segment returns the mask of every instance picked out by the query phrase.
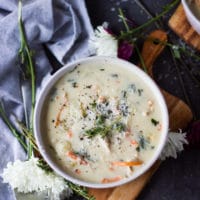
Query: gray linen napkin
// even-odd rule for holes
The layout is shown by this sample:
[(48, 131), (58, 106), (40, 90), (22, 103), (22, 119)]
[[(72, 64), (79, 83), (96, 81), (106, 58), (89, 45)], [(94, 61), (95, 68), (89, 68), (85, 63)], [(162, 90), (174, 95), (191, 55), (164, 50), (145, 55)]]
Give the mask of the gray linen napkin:
[[(23, 2), (23, 7), (22, 14), (28, 41), (32, 49), (34, 49), (37, 78), (37, 91), (42, 87), (42, 83), (50, 74), (52, 67), (44, 51), (44, 46), (46, 46), (62, 65), (75, 59), (88, 56), (90, 53), (88, 49), (88, 39), (93, 32), (85, 6), (84, 0), (27, 0)], [(19, 46), (20, 46), (18, 24), (17, 25), (18, 2), (17, 0), (0, 0), (0, 99), (3, 104), (10, 119), (14, 122), (14, 115), (20, 120), (24, 120), (24, 109), (22, 101), (20, 74), (20, 70), (17, 62)], [(21, 147), (12, 135), (2, 120), (0, 118), (0, 175), (9, 161), (13, 161), (17, 159), (25, 159), (26, 156)], [(3, 184), (0, 177), (0, 200), (11, 200), (15, 199), (14, 193), (7, 184)]]

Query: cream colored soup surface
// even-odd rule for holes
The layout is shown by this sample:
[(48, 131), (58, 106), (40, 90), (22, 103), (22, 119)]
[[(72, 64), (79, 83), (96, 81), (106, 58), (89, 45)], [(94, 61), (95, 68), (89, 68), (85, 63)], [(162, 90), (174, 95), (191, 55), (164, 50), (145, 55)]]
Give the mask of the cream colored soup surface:
[(162, 126), (161, 112), (159, 107), (151, 90), (134, 73), (119, 66), (113, 66), (102, 64), (94, 66), (94, 64), (82, 64), (82, 66), (78, 66), (72, 71), (63, 76), (55, 85), (51, 91), (46, 103), (46, 108), (44, 113), (45, 122), (44, 129), (47, 135), (49, 147), (56, 158), (58, 164), (68, 173), (81, 180), (98, 183), (108, 183), (120, 180), (131, 176), (144, 165), (151, 158), (155, 151), (160, 138), (160, 134)]

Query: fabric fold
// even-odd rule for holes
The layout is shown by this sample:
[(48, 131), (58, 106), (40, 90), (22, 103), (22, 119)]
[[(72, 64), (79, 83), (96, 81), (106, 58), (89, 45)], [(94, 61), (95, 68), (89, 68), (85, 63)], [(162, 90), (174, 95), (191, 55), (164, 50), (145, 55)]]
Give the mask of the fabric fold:
[[(88, 40), (93, 31), (86, 9), (84, 0), (28, 0), (22, 1), (23, 5), (22, 12), (22, 16), (26, 32), (28, 42), (33, 52), (35, 63), (37, 82), (37, 93), (41, 88), (46, 79), (49, 77), (54, 68), (46, 55), (44, 46), (46, 46), (54, 57), (63, 65), (76, 59), (89, 56), (90, 52), (88, 48)], [(22, 78), (18, 60), (18, 51), (20, 47), (20, 38), (18, 26), (18, 0), (2, 0), (0, 3), (0, 100), (3, 104), (7, 115), (14, 124), (14, 116), (20, 120), (25, 120), (22, 90), (22, 86), (25, 82), (20, 78)], [(14, 136), (10, 132), (0, 117), (0, 152), (1, 156), (0, 163), (0, 175), (9, 161), (13, 161), (17, 159), (25, 159), (26, 155)], [(0, 200), (13, 200), (15, 197), (13, 192), (8, 185), (2, 183), (2, 179), (0, 177)], [(30, 94), (30, 87), (23, 87), (26, 89), (28, 102), (27, 105), (31, 103)]]

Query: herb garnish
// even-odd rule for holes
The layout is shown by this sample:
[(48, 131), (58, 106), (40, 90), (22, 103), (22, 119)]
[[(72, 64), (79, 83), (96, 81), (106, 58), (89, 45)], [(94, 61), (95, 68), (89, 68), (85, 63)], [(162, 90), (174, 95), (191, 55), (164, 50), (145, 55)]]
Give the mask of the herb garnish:
[(77, 82), (72, 82), (72, 87), (77, 88), (78, 86)]
[(73, 153), (79, 157), (84, 160), (86, 159), (90, 161), (94, 161), (90, 158), (92, 157), (88, 154), (88, 152), (83, 149), (79, 150), (81, 151), (73, 151)]
[(100, 125), (104, 124), (106, 117), (105, 115), (101, 115), (97, 116), (96, 124), (99, 125)]
[(85, 134), (89, 137), (87, 138), (92, 138), (96, 136), (96, 135), (100, 135), (104, 138), (106, 136), (110, 133), (111, 129), (109, 126), (105, 126), (106, 125), (102, 126), (98, 126), (85, 131)]
[(158, 121), (153, 118), (152, 117), (151, 121), (154, 126), (157, 126), (159, 123), (159, 121)]
[(114, 130), (118, 132), (121, 132), (126, 130), (126, 125), (124, 123), (120, 122), (117, 121), (110, 125), (106, 125), (105, 123), (98, 125), (97, 126), (85, 131), (85, 135), (89, 136), (88, 137), (88, 138), (92, 138), (96, 136), (97, 135), (101, 135), (103, 138), (113, 133), (111, 132)]
[(82, 102), (81, 101), (80, 107), (81, 113), (84, 118), (88, 117), (87, 116), (87, 113), (85, 108), (84, 107)]
[(114, 123), (112, 127), (113, 127), (113, 129), (117, 130), (119, 132), (125, 131), (126, 127), (124, 123), (120, 122), (115, 122), (117, 123)]
[(91, 103), (90, 104), (94, 110), (95, 107), (96, 109), (97, 104), (95, 100)]

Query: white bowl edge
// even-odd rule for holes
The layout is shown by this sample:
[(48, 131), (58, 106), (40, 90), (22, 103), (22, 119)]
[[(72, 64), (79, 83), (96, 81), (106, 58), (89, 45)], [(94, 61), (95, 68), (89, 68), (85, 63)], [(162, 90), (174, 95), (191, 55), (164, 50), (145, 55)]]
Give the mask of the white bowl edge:
[(196, 31), (199, 35), (200, 33), (200, 19), (198, 19), (192, 11), (189, 5), (188, 4), (187, 0), (181, 0), (182, 2), (183, 7), (187, 18), (189, 22)]
[[(135, 65), (131, 63), (117, 58), (113, 58), (100, 56), (93, 56), (95, 57), (90, 57), (78, 60), (72, 63), (70, 63), (64, 66), (59, 70), (48, 80), (43, 88), (40, 92), (39, 97), (36, 103), (35, 111), (34, 116), (34, 131), (37, 144), (41, 154), (50, 166), (55, 172), (63, 177), (68, 180), (76, 184), (88, 187), (95, 188), (106, 188), (118, 186), (133, 180), (135, 179), (147, 171), (154, 163), (158, 158), (165, 144), (167, 136), (169, 123), (168, 116), (168, 112), (166, 104), (164, 98), (161, 93), (159, 89), (153, 80), (144, 72)], [(119, 62), (128, 68), (134, 68), (139, 77), (145, 79), (149, 84), (151, 89), (155, 91), (156, 99), (159, 99), (159, 103), (163, 110), (163, 126), (162, 137), (158, 146), (157, 150), (153, 156), (153, 157), (142, 169), (137, 171), (134, 175), (126, 179), (122, 179), (121, 181), (110, 183), (105, 184), (99, 183), (93, 183), (80, 180), (73, 177), (69, 175), (65, 172), (61, 170), (57, 164), (55, 164), (45, 150), (44, 145), (41, 134), (40, 127), (40, 119), (43, 104), (49, 91), (59, 78), (63, 76), (63, 74), (71, 70), (80, 63), (90, 62), (92, 60), (108, 60), (114, 62)]]

